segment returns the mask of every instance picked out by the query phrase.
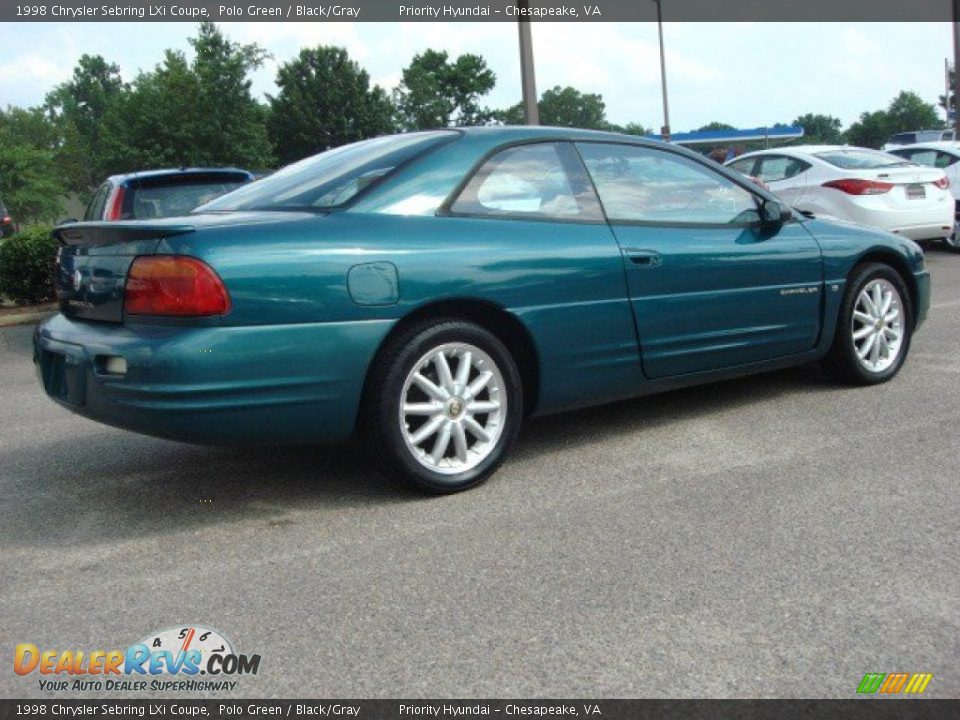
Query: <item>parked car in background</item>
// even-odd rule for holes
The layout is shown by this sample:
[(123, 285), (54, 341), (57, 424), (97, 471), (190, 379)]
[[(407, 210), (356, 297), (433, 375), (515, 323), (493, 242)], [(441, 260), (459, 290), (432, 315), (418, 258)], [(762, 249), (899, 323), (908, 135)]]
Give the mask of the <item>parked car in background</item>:
[(101, 422), (174, 439), (209, 443), (296, 444), (343, 440), (359, 429), (367, 455), (384, 471), (431, 493), (457, 492), (485, 480), (500, 464), (526, 415), (550, 413), (817, 360), (839, 379), (864, 385), (886, 382), (898, 372), (929, 306), (930, 280), (921, 249), (910, 240), (872, 229), (805, 218), (761, 187), (689, 150), (628, 135), (547, 127), (485, 127), (410, 133), (362, 141), (311, 157), (202, 206), (189, 216), (127, 223), (91, 222), (59, 226), (57, 284), (61, 313), (39, 326), (34, 337), (37, 372), (47, 393), (67, 408)]
[(84, 215), (84, 221), (105, 220), (109, 221), (139, 219), (151, 219), (184, 215), (200, 205), (253, 180), (253, 174), (245, 170), (234, 168), (180, 168), (143, 171), (109, 177), (98, 189), (88, 206)]
[(955, 134), (953, 129), (937, 129), (933, 130), (922, 130), (901, 132), (893, 134), (883, 146), (883, 150), (887, 151), (894, 148), (912, 144), (939, 141), (951, 141), (955, 139)]
[(13, 234), (16, 230), (13, 220), (6, 208), (1, 197), (0, 199), (0, 238), (7, 237)]
[(954, 232), (944, 240), (947, 248), (955, 252), (960, 252), (960, 142), (952, 141), (924, 143), (902, 147), (889, 151), (893, 154), (920, 165), (937, 168), (943, 170), (950, 181), (950, 189), (955, 201), (955, 217)]
[(850, 146), (797, 146), (753, 152), (731, 161), (728, 166), (744, 174), (761, 178), (775, 194), (800, 211), (817, 216), (850, 221), (896, 233), (915, 240), (943, 239), (953, 234), (955, 206), (948, 179), (942, 169), (924, 167), (888, 153)]

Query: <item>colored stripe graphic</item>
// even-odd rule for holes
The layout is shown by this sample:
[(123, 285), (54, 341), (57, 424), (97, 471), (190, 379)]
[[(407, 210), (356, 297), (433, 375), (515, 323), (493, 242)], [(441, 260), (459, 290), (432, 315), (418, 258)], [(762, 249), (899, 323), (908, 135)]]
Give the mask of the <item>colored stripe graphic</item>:
[(918, 694), (923, 693), (933, 676), (931, 673), (914, 673), (907, 685), (904, 691), (905, 693)]
[(890, 673), (879, 690), (880, 693), (894, 694), (900, 692), (909, 677), (909, 673)]
[(876, 693), (885, 677), (885, 673), (866, 673), (856, 691), (857, 693), (868, 694)]
[(895, 694), (902, 692), (909, 694), (919, 694), (923, 693), (933, 677), (933, 673), (899, 673), (866, 673), (855, 691), (860, 694), (872, 694), (876, 693)]

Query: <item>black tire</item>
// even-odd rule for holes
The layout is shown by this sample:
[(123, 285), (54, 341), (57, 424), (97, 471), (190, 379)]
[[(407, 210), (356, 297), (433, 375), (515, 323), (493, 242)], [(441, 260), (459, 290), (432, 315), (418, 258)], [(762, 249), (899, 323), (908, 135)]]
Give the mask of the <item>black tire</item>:
[(960, 253), (960, 230), (956, 230), (953, 234), (947, 238), (944, 238), (944, 247), (949, 251), (955, 253)]
[[(908, 354), (913, 331), (913, 311), (910, 293), (901, 275), (890, 266), (882, 263), (871, 262), (860, 265), (854, 268), (847, 283), (840, 309), (833, 344), (828, 354), (821, 363), (824, 370), (835, 379), (854, 385), (872, 385), (888, 381), (898, 373)], [(876, 279), (885, 279), (893, 285), (900, 297), (902, 312), (902, 339), (898, 355), (892, 365), (880, 371), (873, 371), (864, 366), (858, 356), (853, 338), (854, 312), (859, 295), (865, 287)]]
[[(454, 318), (428, 319), (409, 326), (388, 340), (374, 361), (365, 389), (359, 424), (362, 440), (375, 466), (385, 476), (402, 482), (420, 491), (435, 494), (449, 494), (475, 487), (491, 476), (499, 466), (517, 435), (522, 421), (524, 404), (522, 382), (515, 362), (506, 346), (494, 335), (479, 325)], [(455, 474), (437, 472), (425, 466), (408, 446), (406, 438), (406, 426), (401, 424), (400, 410), (406, 381), (416, 364), (433, 350), (449, 343), (467, 344), (478, 348), (492, 360), (503, 381), (505, 396), (505, 415), (498, 424), (502, 426), (499, 437), (480, 464)]]

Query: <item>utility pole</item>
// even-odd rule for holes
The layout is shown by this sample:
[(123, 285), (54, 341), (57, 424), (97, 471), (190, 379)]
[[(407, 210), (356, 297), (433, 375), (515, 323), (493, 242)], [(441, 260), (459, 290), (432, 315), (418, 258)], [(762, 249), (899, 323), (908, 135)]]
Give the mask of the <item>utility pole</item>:
[[(659, 42), (662, 95), (663, 104), (664, 124), (661, 130), (661, 135), (664, 141), (669, 142), (671, 137), (666, 72), (662, 17), (661, 0), (653, 0), (657, 8), (657, 18)], [(954, 5), (955, 11), (960, 8), (960, 0), (954, 0)]]
[[(524, 119), (526, 125), (539, 125), (539, 119), (532, 44), (531, 26), (528, 15), (521, 14), (518, 20), (520, 58)], [(517, 0), (517, 7), (522, 10), (529, 10), (529, 0)], [(959, 4), (960, 0), (956, 0)]]
[(953, 104), (954, 114), (954, 119), (955, 139), (960, 139), (960, 0), (953, 0), (952, 6), (953, 10), (954, 72), (954, 78), (952, 83), (954, 100)]

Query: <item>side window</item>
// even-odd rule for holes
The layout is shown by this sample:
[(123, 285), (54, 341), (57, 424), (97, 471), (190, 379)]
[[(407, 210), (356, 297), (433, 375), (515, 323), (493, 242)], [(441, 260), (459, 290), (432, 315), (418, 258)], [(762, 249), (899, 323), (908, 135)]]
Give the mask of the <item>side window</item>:
[(652, 223), (727, 225), (756, 221), (757, 204), (753, 194), (737, 184), (700, 163), (677, 153), (658, 149), (605, 143), (578, 143), (578, 147), (593, 180), (608, 218), (612, 221)]
[(84, 217), (84, 221), (101, 220), (103, 215), (103, 211), (107, 196), (110, 188), (108, 183), (104, 183), (97, 191), (87, 208)]
[(934, 150), (915, 150), (907, 154), (906, 153), (906, 158), (915, 163), (925, 166), (934, 167), (937, 159), (937, 152)]
[(603, 222), (602, 211), (584, 168), (572, 146), (566, 143), (538, 143), (508, 148), (491, 157), (472, 177), (450, 208), (451, 213), (502, 217), (590, 221)]
[(768, 156), (762, 158), (758, 177), (765, 182), (776, 182), (788, 179), (800, 174), (809, 168), (809, 164), (797, 159), (784, 156)]
[(959, 160), (956, 156), (943, 152), (938, 152), (935, 163), (935, 167), (942, 169), (944, 169), (954, 164)]
[(754, 175), (757, 158), (754, 157), (736, 161), (728, 166), (744, 175), (752, 176)]

